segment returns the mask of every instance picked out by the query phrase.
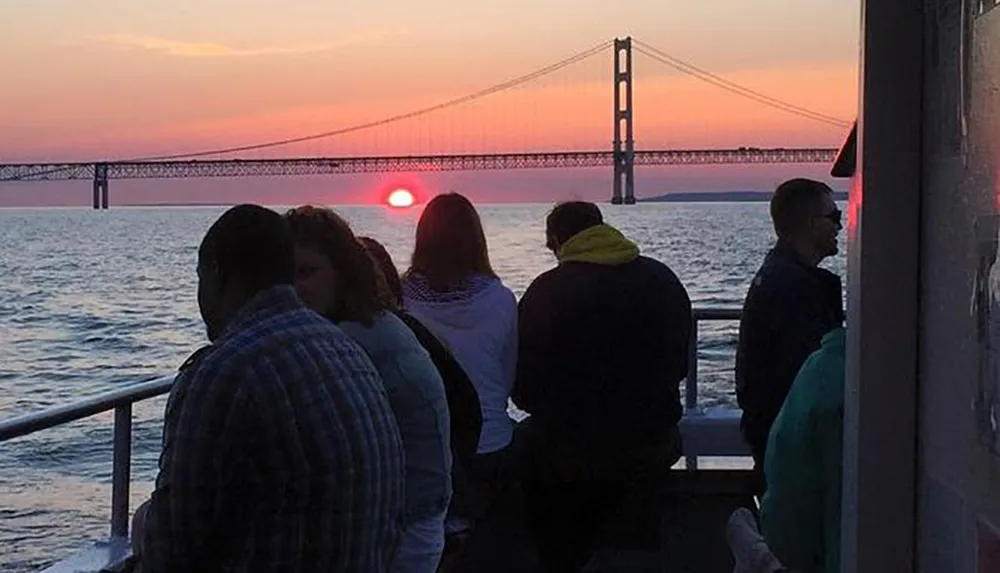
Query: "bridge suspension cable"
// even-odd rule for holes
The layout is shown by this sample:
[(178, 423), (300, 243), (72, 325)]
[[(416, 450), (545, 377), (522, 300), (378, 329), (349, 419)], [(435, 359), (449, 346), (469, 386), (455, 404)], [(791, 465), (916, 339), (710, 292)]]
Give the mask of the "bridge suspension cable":
[(848, 127), (851, 122), (786, 102), (751, 89), (726, 79), (673, 56), (642, 41), (634, 39), (635, 50), (650, 58), (685, 74), (689, 75), (730, 92), (795, 115), (816, 121), (839, 127)]
[(611, 40), (605, 42), (532, 72), (448, 101), (431, 106), (377, 120), (328, 131), (298, 137), (233, 147), (123, 160), (129, 162), (187, 159), (270, 148), (337, 136), (368, 129), (410, 119), (455, 106), (471, 102), (524, 84), (590, 58), (609, 49), (612, 44)]

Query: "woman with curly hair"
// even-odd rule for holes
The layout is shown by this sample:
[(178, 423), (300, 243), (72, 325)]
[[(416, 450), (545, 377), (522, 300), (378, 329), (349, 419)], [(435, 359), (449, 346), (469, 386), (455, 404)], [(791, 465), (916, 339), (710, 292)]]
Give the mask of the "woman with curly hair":
[(404, 531), (390, 571), (394, 573), (431, 573), (436, 570), (444, 547), (444, 522), (451, 495), (450, 423), (446, 396), (441, 376), (428, 354), (411, 331), (393, 312), (398, 308), (379, 268), (344, 220), (331, 210), (306, 206), (290, 210), (285, 216), (295, 239), (296, 289), (301, 299), (312, 309), (334, 321), (366, 351), (382, 377), (402, 437), (406, 473)]
[(390, 255), (379, 241), (370, 237), (360, 237), (359, 239), (376, 262), (382, 272), (389, 290), (398, 306), (396, 314), (414, 333), (420, 343), (428, 352), (442, 377), (449, 405), (451, 428), (451, 444), (456, 464), (460, 458), (464, 464), (475, 456), (478, 446), (482, 423), (482, 415), (477, 393), (468, 376), (452, 354), (443, 343), (414, 316), (403, 309), (403, 299), (401, 279)]

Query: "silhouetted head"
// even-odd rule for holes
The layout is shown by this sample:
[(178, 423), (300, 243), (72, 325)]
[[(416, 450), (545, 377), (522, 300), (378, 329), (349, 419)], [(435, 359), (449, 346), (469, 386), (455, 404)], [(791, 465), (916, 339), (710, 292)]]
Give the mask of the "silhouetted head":
[(208, 338), (214, 342), (239, 310), (257, 293), (275, 286), (293, 284), (295, 268), (293, 242), (289, 227), (279, 214), (258, 205), (244, 204), (229, 209), (212, 225), (201, 242), (198, 255), (198, 305), (207, 329)]
[(350, 321), (370, 325), (376, 314), (384, 310), (394, 310), (396, 306), (378, 266), (355, 235), (346, 221), (331, 209), (303, 206), (288, 211), (284, 216), (290, 227), (294, 243), (295, 271), (295, 288), (305, 305), (337, 322)]
[(380, 268), (389, 291), (393, 296), (398, 307), (403, 307), (403, 291), (400, 276), (391, 256), (382, 244), (373, 238), (365, 236), (359, 238), (360, 242), (364, 245), (369, 254)]
[(461, 285), (474, 274), (496, 277), (489, 260), (486, 237), (477, 211), (469, 200), (460, 194), (452, 192), (435, 196), (425, 207), (417, 225), (414, 249), (407, 274), (417, 273), (423, 275), (433, 289), (444, 291)]
[(571, 201), (557, 204), (550, 212), (546, 219), (546, 247), (554, 253), (558, 253), (560, 247), (575, 235), (588, 228), (603, 224), (603, 216), (598, 206), (594, 203), (581, 201)]
[(779, 240), (791, 246), (808, 261), (816, 265), (826, 257), (836, 255), (838, 251), (837, 235), (842, 228), (841, 219), (842, 215), (834, 201), (832, 189), (824, 183), (804, 178), (797, 178), (786, 181), (777, 187), (770, 202), (770, 212), (775, 231)]

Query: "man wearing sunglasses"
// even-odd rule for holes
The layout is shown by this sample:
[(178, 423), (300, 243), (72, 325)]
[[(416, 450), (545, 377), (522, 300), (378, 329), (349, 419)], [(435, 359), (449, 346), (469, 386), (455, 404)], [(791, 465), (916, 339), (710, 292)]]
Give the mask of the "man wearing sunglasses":
[(837, 236), (842, 228), (840, 211), (833, 200), (832, 188), (821, 182), (797, 177), (777, 186), (770, 203), (770, 212), (777, 240), (753, 280), (744, 304), (736, 360), (736, 385), (738, 402), (743, 411), (741, 430), (754, 458), (760, 496), (765, 488), (763, 465), (768, 434), (795, 378), (807, 357), (818, 348), (824, 335), (844, 323), (841, 278), (835, 274), (818, 266), (820, 262), (838, 252)]

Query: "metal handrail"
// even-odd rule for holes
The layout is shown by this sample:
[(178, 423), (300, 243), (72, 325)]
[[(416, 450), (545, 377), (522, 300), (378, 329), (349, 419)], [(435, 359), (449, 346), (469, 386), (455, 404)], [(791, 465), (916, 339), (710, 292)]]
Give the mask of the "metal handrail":
[[(129, 516), (129, 488), (130, 484), (132, 403), (169, 393), (175, 377), (170, 375), (130, 385), (113, 391), (93, 396), (77, 402), (19, 416), (0, 422), (0, 443), (9, 440), (82, 419), (114, 409), (111, 537), (124, 537), (128, 536)], [(741, 310), (737, 308), (694, 308), (692, 314), (692, 326), (689, 365), (686, 379), (685, 410), (695, 410), (698, 406), (698, 323), (705, 321), (740, 320)], [(690, 456), (686, 459), (688, 468), (696, 468), (696, 459)]]
[[(699, 336), (698, 329), (700, 321), (712, 321), (739, 320), (742, 315), (742, 308), (693, 308), (692, 313), (692, 324), (689, 345), (688, 373), (685, 379), (685, 401), (684, 408), (685, 412), (692, 412), (698, 409), (698, 377), (699, 371), (698, 362)], [(692, 470), (697, 469), (698, 465), (697, 456), (689, 455), (685, 457), (685, 467)]]
[[(715, 321), (738, 320), (742, 317), (742, 308), (695, 308), (692, 312), (692, 322), (691, 339), (689, 343), (689, 351), (688, 372), (685, 382), (685, 410), (695, 410), (698, 406), (698, 326), (701, 321)], [(689, 459), (689, 464), (694, 463)]]
[(174, 377), (170, 375), (147, 381), (131, 384), (115, 390), (89, 397), (77, 402), (19, 416), (6, 420), (0, 421), (0, 442), (5, 441), (82, 419), (120, 407), (168, 393), (172, 385)]
[(131, 459), (131, 423), (133, 403), (168, 393), (173, 383), (174, 376), (166, 376), (152, 380), (133, 384), (117, 390), (97, 395), (75, 403), (56, 407), (20, 416), (0, 422), (0, 443), (12, 439), (112, 410), (114, 410), (112, 477), (111, 537), (124, 537), (128, 536), (129, 516), (129, 498)]

